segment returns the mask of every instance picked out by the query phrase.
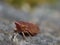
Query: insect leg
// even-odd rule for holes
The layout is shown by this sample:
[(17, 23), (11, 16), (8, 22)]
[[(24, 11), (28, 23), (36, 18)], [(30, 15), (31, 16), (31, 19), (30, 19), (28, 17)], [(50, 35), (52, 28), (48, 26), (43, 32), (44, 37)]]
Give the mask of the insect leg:
[[(30, 37), (30, 38), (32, 42), (32, 37), (30, 33), (26, 31), (26, 32)], [(28, 40), (27, 40), (25, 41), (30, 41)]]
[(16, 37), (18, 34), (19, 33), (14, 33), (11, 39), (13, 41)]
[(24, 39), (26, 39), (26, 37), (24, 33), (25, 32), (22, 32), (23, 38)]
[(32, 37), (30, 33), (29, 32), (25, 32), (30, 36), (30, 39)]
[(17, 35), (17, 33), (15, 29), (11, 38), (12, 41)]

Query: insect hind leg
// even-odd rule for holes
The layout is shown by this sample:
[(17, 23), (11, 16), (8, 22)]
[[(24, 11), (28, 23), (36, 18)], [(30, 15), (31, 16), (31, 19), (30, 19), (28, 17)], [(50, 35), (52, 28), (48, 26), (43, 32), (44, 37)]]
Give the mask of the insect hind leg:
[(24, 41), (26, 38), (25, 34), (24, 33), (23, 31), (22, 33)]

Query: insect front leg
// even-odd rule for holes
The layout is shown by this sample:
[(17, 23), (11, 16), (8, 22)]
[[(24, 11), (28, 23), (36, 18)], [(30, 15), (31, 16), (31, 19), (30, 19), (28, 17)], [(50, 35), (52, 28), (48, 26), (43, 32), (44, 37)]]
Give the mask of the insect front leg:
[(12, 41), (16, 39), (16, 37), (18, 34), (19, 33), (14, 33), (11, 39)]

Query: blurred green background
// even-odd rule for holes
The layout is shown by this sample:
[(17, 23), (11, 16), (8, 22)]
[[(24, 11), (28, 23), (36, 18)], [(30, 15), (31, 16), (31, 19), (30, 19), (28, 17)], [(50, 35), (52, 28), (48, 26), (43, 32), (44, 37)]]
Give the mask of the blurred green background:
[(24, 4), (27, 3), (32, 7), (33, 7), (40, 4), (40, 5), (44, 4), (48, 4), (47, 3), (52, 5), (56, 5), (57, 2), (58, 4), (58, 0), (5, 0), (6, 3), (7, 1), (7, 3), (12, 5), (16, 7), (20, 7)]

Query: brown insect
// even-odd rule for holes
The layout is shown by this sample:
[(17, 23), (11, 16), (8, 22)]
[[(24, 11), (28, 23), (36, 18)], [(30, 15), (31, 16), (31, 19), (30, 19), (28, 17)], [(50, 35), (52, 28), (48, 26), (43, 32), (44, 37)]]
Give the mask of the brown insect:
[(33, 36), (37, 34), (38, 32), (39, 34), (39, 27), (36, 25), (28, 22), (18, 21), (19, 22), (15, 22), (16, 28), (14, 31), (17, 33), (22, 34), (22, 35), (25, 39), (26, 36)]

